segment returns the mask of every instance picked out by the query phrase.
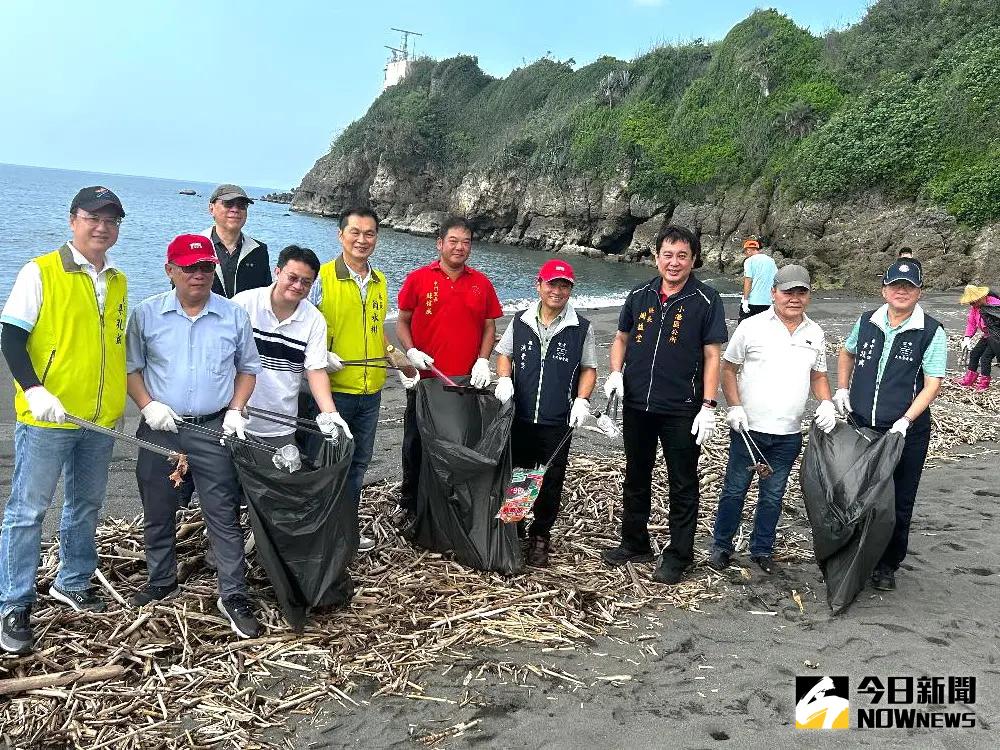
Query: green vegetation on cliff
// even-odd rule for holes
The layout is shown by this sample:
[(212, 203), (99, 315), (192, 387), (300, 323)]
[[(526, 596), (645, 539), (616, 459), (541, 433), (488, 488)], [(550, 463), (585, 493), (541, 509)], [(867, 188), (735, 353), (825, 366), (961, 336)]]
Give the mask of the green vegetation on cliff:
[(463, 56), (441, 61), (419, 59), (407, 79), (383, 93), (363, 117), (349, 126), (332, 145), (334, 153), (363, 152), (382, 155), (393, 168), (416, 172), (427, 169), (455, 179), (474, 169), (518, 169), (530, 174), (625, 176), (635, 192), (670, 203), (764, 178), (803, 197), (834, 198), (876, 188), (896, 196), (934, 201), (966, 223), (977, 226), (1000, 219), (1000, 4), (993, 0), (879, 0), (859, 24), (817, 38), (774, 10), (758, 11), (738, 24), (720, 42), (659, 47), (628, 63), (607, 56), (576, 70), (572, 61), (541, 59), (498, 80), (483, 73), (474, 57)]

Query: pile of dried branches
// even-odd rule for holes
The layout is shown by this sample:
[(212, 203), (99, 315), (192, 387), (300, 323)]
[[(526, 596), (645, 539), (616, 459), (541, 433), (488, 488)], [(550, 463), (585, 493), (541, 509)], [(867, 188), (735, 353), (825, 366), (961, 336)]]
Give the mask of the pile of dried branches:
[[(0, 736), (16, 747), (86, 746), (90, 748), (173, 747), (281, 747), (282, 729), (294, 713), (311, 713), (322, 700), (354, 705), (358, 690), (423, 698), (420, 675), (429, 668), (474, 658), (478, 650), (519, 644), (538, 649), (586, 642), (619, 629), (635, 627), (637, 613), (647, 607), (670, 606), (696, 611), (702, 603), (723, 596), (722, 578), (699, 564), (679, 586), (660, 586), (649, 579), (652, 565), (609, 569), (600, 561), (600, 549), (618, 542), (623, 456), (615, 454), (572, 459), (550, 568), (512, 577), (469, 570), (440, 555), (414, 549), (398, 535), (392, 523), (397, 485), (381, 484), (365, 489), (363, 531), (379, 545), (352, 568), (357, 593), (346, 610), (314, 615), (303, 634), (290, 631), (269, 595), (266, 579), (251, 557), (250, 576), (259, 598), (266, 636), (238, 642), (215, 608), (215, 577), (204, 566), (203, 522), (195, 511), (179, 520), (178, 551), (182, 597), (137, 611), (124, 602), (145, 581), (141, 519), (108, 521), (99, 529), (100, 571), (112, 605), (106, 614), (83, 616), (55, 604), (45, 594), (57, 568), (57, 545), (47, 544), (43, 554), (39, 602), (35, 609), (36, 651), (25, 658), (0, 658)], [(978, 393), (948, 385), (935, 409), (934, 455), (939, 458), (958, 444), (996, 438), (997, 394)], [(704, 558), (727, 459), (728, 435), (721, 429), (702, 453), (699, 561)], [(803, 511), (796, 470), (790, 481), (775, 557), (786, 562), (808, 562), (813, 556)], [(655, 540), (666, 543), (667, 476), (661, 466), (654, 476), (652, 531)], [(751, 493), (736, 546), (744, 545), (755, 505)]]

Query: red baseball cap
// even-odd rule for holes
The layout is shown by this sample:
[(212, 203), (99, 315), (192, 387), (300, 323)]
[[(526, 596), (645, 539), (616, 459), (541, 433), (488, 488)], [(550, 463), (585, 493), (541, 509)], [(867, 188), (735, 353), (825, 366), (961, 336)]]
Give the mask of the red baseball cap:
[(212, 262), (218, 264), (218, 259), (215, 252), (214, 245), (210, 239), (203, 235), (189, 234), (183, 234), (178, 236), (169, 244), (167, 254), (167, 261), (178, 266), (187, 266), (202, 262)]
[(543, 264), (539, 272), (539, 280), (549, 282), (558, 279), (564, 279), (575, 285), (575, 279), (573, 270), (569, 263), (565, 261), (557, 259), (551, 259)]

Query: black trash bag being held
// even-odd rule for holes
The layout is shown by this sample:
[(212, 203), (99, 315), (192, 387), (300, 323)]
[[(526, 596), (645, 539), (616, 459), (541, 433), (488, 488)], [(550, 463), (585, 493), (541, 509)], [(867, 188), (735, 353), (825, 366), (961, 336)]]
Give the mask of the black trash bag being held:
[(812, 527), (815, 556), (826, 581), (828, 603), (834, 615), (845, 611), (864, 587), (887, 546), (895, 526), (894, 472), (903, 451), (904, 436), (890, 432), (884, 435), (865, 429), (856, 430), (839, 421), (831, 434), (824, 433), (813, 424), (802, 460), (800, 479), (807, 514)]
[[(436, 552), (452, 552), (457, 561), (474, 569), (512, 574), (522, 571), (523, 559), (516, 524), (506, 524), (496, 518), (512, 471), (509, 438), (513, 417), (513, 401), (501, 404), (492, 395), (448, 392), (436, 378), (419, 381), (416, 392), (416, 416), (422, 444), (422, 458), (416, 504), (416, 519), (408, 534), (414, 544)], [(466, 385), (469, 378), (453, 378), (457, 384)]]
[(354, 450), (353, 442), (342, 437), (336, 445), (327, 440), (310, 441), (307, 449), (300, 440), (302, 468), (292, 473), (277, 469), (267, 453), (242, 446), (233, 446), (233, 458), (245, 493), (259, 561), (273, 586), (278, 603), (290, 625), (297, 630), (302, 630), (309, 607), (342, 606), (353, 597), (353, 582), (346, 569), (356, 554), (358, 542), (357, 509), (347, 485), (347, 477)]

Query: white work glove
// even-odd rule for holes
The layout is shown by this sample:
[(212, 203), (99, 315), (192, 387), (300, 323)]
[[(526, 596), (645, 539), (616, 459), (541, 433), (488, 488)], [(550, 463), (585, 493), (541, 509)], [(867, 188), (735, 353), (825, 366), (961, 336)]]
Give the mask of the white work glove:
[(327, 435), (331, 435), (336, 434), (338, 426), (348, 440), (353, 440), (353, 435), (348, 425), (339, 412), (318, 413), (315, 421), (322, 432)]
[(161, 402), (153, 400), (140, 410), (141, 415), (151, 429), (161, 431), (167, 431), (176, 433), (178, 431), (176, 423), (180, 418), (169, 406)]
[(845, 388), (838, 388), (833, 396), (832, 401), (838, 413), (843, 416), (845, 416), (851, 411), (849, 389)]
[(416, 348), (411, 347), (406, 353), (407, 358), (413, 366), (420, 370), (427, 370), (434, 361), (430, 356)]
[(66, 412), (59, 399), (41, 385), (27, 389), (24, 394), (33, 418), (40, 422), (47, 422), (61, 424), (65, 422)]
[(738, 432), (747, 431), (749, 427), (748, 415), (742, 405), (736, 405), (728, 407), (725, 420), (731, 429)]
[(573, 403), (569, 419), (569, 424), (571, 428), (582, 427), (584, 423), (591, 415), (589, 399), (587, 399), (577, 397)]
[(904, 417), (897, 420), (890, 429), (889, 432), (897, 433), (905, 437), (905, 436), (910, 425), (910, 421)]
[(401, 369), (398, 373), (401, 383), (405, 389), (409, 390), (415, 388), (420, 379), (419, 371), (415, 373), (413, 377), (407, 377)]
[(334, 352), (328, 352), (326, 370), (329, 373), (334, 373), (338, 372), (344, 368), (343, 360)]
[(715, 410), (704, 405), (694, 419), (691, 430), (691, 434), (696, 436), (696, 444), (700, 446), (710, 439), (715, 430)]
[(815, 411), (814, 419), (817, 427), (825, 433), (830, 434), (836, 425), (836, 409), (832, 400), (822, 400)]
[(505, 403), (511, 399), (514, 392), (514, 388), (512, 380), (510, 377), (500, 377), (497, 382), (494, 395), (499, 402)]
[(624, 396), (624, 390), (623, 377), (621, 371), (612, 371), (609, 375), (604, 385), (604, 393), (607, 398), (611, 399), (613, 395), (617, 395), (622, 400)]
[(961, 346), (961, 350), (970, 350), (972, 347), (972, 338), (966, 335), (963, 339)]
[(744, 314), (748, 314), (750, 311), (750, 306), (747, 298), (743, 297), (741, 300), (741, 309)]
[(484, 388), (489, 385), (491, 378), (491, 374), (489, 364), (489, 360), (484, 358), (478, 358), (475, 363), (471, 371), (470, 384), (475, 388)]
[(240, 410), (232, 409), (228, 409), (225, 413), (222, 426), (224, 436), (231, 436), (235, 434), (241, 441), (246, 439), (245, 430), (249, 420), (241, 414)]

